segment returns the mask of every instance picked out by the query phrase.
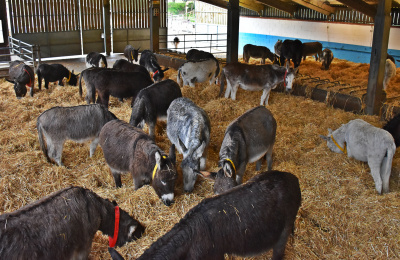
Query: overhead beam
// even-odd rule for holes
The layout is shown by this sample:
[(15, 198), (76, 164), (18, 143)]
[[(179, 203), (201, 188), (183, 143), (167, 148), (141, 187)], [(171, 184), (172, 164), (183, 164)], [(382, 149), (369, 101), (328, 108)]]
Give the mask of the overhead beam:
[(335, 13), (335, 8), (328, 5), (321, 1), (317, 0), (291, 0), (294, 2), (323, 14), (329, 16), (334, 13)]
[(376, 8), (373, 6), (366, 3), (362, 0), (336, 0), (338, 1), (345, 5), (346, 5), (351, 8), (361, 12), (370, 17), (373, 19), (374, 19), (377, 12)]
[(293, 16), (295, 11), (297, 10), (296, 6), (295, 6), (292, 4), (287, 3), (277, 0), (255, 0), (258, 2), (263, 4), (286, 12), (292, 15)]
[(382, 95), (383, 81), (384, 77), (386, 60), (391, 21), (391, 15), (390, 17), (392, 0), (380, 0), (377, 10), (376, 18), (374, 24), (373, 41), (371, 51), (370, 65), (367, 89), (366, 104), (365, 113), (371, 115), (378, 115), (383, 102)]
[[(255, 11), (261, 15), (261, 11), (264, 10), (264, 5), (254, 2), (256, 1), (248, 0), (240, 0), (239, 3), (239, 4), (241, 7), (249, 9)], [(221, 8), (227, 9), (228, 7), (228, 1), (220, 0), (200, 0), (203, 2), (217, 6)]]

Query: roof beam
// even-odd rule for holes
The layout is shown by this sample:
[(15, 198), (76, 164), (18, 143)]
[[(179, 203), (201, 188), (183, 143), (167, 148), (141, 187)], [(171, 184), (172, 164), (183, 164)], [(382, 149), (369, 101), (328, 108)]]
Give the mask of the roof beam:
[(301, 5), (314, 10), (328, 16), (334, 13), (335, 13), (335, 8), (328, 5), (321, 1), (317, 0), (291, 0)]
[(373, 19), (375, 18), (376, 13), (376, 9), (375, 7), (368, 4), (361, 0), (336, 0), (347, 6), (361, 12), (365, 14)]
[[(261, 11), (264, 10), (264, 6), (263, 5), (250, 0), (240, 0), (239, 3), (240, 6), (251, 10), (255, 11), (261, 15)], [(200, 0), (200, 1), (213, 5), (226, 9), (228, 8), (228, 1), (220, 0)]]
[(258, 2), (269, 6), (286, 12), (292, 15), (293, 16), (297, 8), (294, 5), (277, 0), (255, 0)]

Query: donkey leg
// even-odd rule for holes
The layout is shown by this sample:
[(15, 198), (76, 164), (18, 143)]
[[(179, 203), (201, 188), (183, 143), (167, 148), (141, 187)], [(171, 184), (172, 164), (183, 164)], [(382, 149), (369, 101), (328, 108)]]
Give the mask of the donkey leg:
[(265, 101), (265, 105), (268, 105), (268, 101), (270, 92), (270, 89), (268, 88), (266, 89), (265, 90), (264, 88), (263, 93), (261, 97), (260, 105), (263, 106)]
[(231, 91), (232, 87), (231, 83), (229, 79), (226, 80), (227, 84), (225, 95), (225, 98), (229, 98)]
[(261, 168), (262, 162), (262, 158), (260, 158), (256, 163), (256, 169), (258, 172)]
[(121, 173), (117, 170), (110, 167), (110, 170), (113, 176), (115, 182), (116, 188), (118, 188), (122, 187), (121, 177)]
[[(389, 159), (387, 156), (385, 156), (382, 161), (380, 170), (382, 182), (383, 182), (382, 187), (382, 192), (384, 193), (388, 193), (389, 191), (389, 183), (391, 172), (391, 162), (390, 164), (388, 163)], [(389, 169), (386, 168), (389, 167)]]
[(49, 81), (45, 79), (45, 88), (48, 89), (49, 83)]
[(236, 94), (239, 87), (239, 84), (234, 85), (231, 89), (231, 98), (232, 100), (236, 100)]
[(155, 130), (156, 122), (153, 121), (148, 123), (149, 132), (149, 136), (154, 140), (155, 140)]
[(383, 160), (377, 160), (376, 158), (370, 159), (372, 158), (368, 158), (368, 164), (370, 168), (372, 177), (373, 177), (375, 183), (375, 187), (378, 193), (381, 194), (382, 190), (382, 181), (380, 173), (380, 162)]
[(280, 236), (280, 237), (277, 242), (273, 247), (273, 255), (272, 260), (279, 260), (284, 258), (284, 254), (286, 245), (290, 234), (293, 229), (293, 225), (286, 225)]
[(99, 138), (96, 138), (91, 142), (90, 147), (90, 156), (91, 158), (94, 154), (99, 142)]

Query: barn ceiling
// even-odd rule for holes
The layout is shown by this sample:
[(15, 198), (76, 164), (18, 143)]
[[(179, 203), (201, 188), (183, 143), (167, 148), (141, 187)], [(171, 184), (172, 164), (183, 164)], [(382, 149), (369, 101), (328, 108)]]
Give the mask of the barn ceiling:
[[(299, 7), (306, 7), (314, 10), (328, 16), (335, 12), (336, 8), (347, 7), (358, 11), (365, 14), (373, 19), (375, 17), (377, 6), (379, 0), (239, 0), (240, 6), (260, 13), (266, 6), (275, 8), (293, 15)], [(229, 0), (200, 0), (220, 7), (227, 8)], [(400, 7), (400, 0), (392, 0), (392, 7)]]

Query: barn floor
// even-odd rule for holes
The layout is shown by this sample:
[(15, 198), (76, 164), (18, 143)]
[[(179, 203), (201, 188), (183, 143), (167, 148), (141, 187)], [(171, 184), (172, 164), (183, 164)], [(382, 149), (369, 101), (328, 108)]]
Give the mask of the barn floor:
[[(378, 127), (384, 124), (377, 116), (358, 115), (329, 107), (322, 103), (287, 94), (272, 92), (268, 107), (278, 122), (277, 137), (273, 155), (273, 169), (291, 172), (299, 178), (302, 191), (302, 205), (296, 220), (296, 229), (287, 246), (285, 259), (400, 259), (400, 154), (396, 154), (393, 163), (389, 194), (377, 195), (367, 164), (348, 158), (344, 155), (331, 152), (319, 135), (328, 133), (328, 128), (335, 129), (353, 119), (360, 118)], [(40, 91), (36, 87), (34, 97), (26, 97), (17, 101), (11, 84), (0, 78), (0, 93), (2, 97), (0, 104), (0, 205), (1, 213), (13, 211), (50, 193), (71, 185), (77, 185), (91, 189), (103, 197), (116, 200), (122, 209), (126, 210), (147, 227), (145, 235), (141, 239), (116, 249), (127, 259), (136, 259), (159, 237), (166, 233), (191, 208), (207, 197), (212, 196), (212, 181), (199, 178), (192, 194), (184, 194), (180, 178), (175, 189), (176, 203), (166, 208), (149, 185), (134, 192), (131, 176), (127, 175), (122, 179), (123, 187), (117, 190), (99, 147), (93, 157), (89, 159), (89, 143), (80, 144), (69, 141), (64, 145), (63, 160), (66, 167), (61, 167), (48, 163), (40, 150), (37, 138), (36, 119), (44, 111), (54, 106), (71, 106), (85, 104), (84, 98), (79, 96), (78, 88), (70, 86), (62, 87), (54, 85)], [(208, 153), (207, 170), (217, 171), (218, 154), (225, 130), (229, 123), (249, 109), (259, 105), (261, 92), (247, 92), (239, 89), (236, 101), (217, 97), (219, 90), (218, 85), (197, 84), (195, 88), (183, 87), (182, 93), (204, 109), (211, 119), (211, 141)], [(91, 259), (110, 259), (107, 251), (108, 239), (98, 231), (92, 246)], [(111, 97), (110, 110), (121, 119), (128, 122), (131, 114), (130, 101), (121, 102)], [(165, 123), (158, 123), (156, 142), (167, 153), (170, 145), (166, 134)], [(246, 181), (258, 173), (254, 163), (248, 165), (244, 179)], [(171, 69), (166, 72), (166, 78), (176, 79), (176, 70)], [(66, 64), (68, 68), (78, 70), (83, 65), (70, 62)], [(263, 255), (247, 259), (269, 259), (272, 255), (270, 251)], [(178, 166), (183, 156), (178, 155)], [(265, 162), (262, 167), (263, 172), (267, 169)]]

